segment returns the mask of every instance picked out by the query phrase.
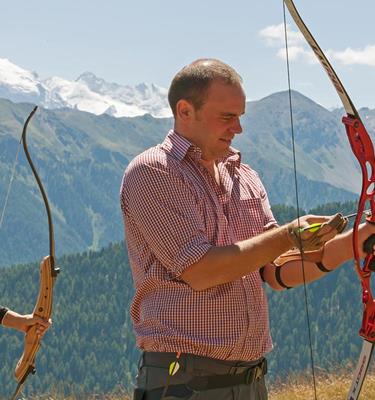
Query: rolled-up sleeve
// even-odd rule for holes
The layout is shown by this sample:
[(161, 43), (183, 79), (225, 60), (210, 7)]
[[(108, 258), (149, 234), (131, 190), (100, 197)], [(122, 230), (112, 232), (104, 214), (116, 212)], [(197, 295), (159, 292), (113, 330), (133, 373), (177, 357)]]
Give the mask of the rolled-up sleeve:
[(200, 260), (211, 247), (206, 234), (199, 195), (184, 181), (184, 177), (173, 168), (173, 162), (165, 163), (150, 158), (139, 162), (135, 162), (130, 165), (125, 173), (121, 189), (121, 205), (125, 224), (126, 234), (131, 233), (130, 237), (142, 236), (142, 242), (147, 243), (152, 253), (175, 277), (179, 277), (186, 268)]
[(261, 181), (259, 180), (260, 191), (260, 195), (264, 217), (264, 229), (265, 231), (273, 228), (278, 226), (278, 224), (272, 212), (267, 193)]

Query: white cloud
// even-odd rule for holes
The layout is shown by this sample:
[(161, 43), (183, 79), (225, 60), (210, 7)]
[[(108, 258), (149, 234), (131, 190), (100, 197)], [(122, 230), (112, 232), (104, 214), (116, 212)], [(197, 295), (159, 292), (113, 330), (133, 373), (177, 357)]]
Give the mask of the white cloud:
[[(348, 48), (343, 51), (328, 50), (324, 52), (330, 60), (335, 60), (345, 65), (354, 65), (352, 64), (371, 66), (375, 66), (375, 45), (368, 45), (361, 49), (356, 49)], [(296, 30), (292, 30), (289, 24), (287, 24), (288, 50), (289, 61), (295, 61), (299, 60), (311, 64), (319, 63), (317, 59), (300, 31)], [(266, 45), (279, 48), (276, 54), (279, 58), (286, 59), (284, 24), (267, 26), (259, 32), (259, 36), (265, 41)]]
[[(310, 63), (316, 63), (317, 60), (300, 31), (292, 30), (289, 24), (287, 24), (288, 52), (289, 61), (301, 60)], [(259, 36), (265, 41), (268, 46), (279, 48), (276, 54), (279, 58), (286, 59), (285, 35), (284, 24), (282, 24), (269, 26), (263, 29), (259, 32)]]
[[(318, 61), (316, 57), (312, 51), (301, 46), (289, 46), (288, 49), (288, 57), (290, 61), (302, 60), (308, 63), (313, 64), (318, 63)], [(280, 48), (277, 53), (278, 58), (286, 59), (286, 48), (284, 47), (285, 48)]]
[(334, 50), (329, 51), (329, 55), (340, 62), (345, 65), (354, 65), (352, 64), (371, 66), (375, 66), (375, 45), (368, 45), (362, 49), (356, 49), (348, 48), (341, 52), (337, 51), (332, 51)]
[[(278, 25), (272, 25), (267, 27), (263, 29), (259, 32), (259, 36), (265, 41), (267, 45), (274, 47), (285, 46), (285, 35), (284, 24), (282, 23)], [(304, 41), (303, 35), (298, 31), (294, 31), (291, 29), (289, 24), (286, 25), (287, 30), (288, 44), (291, 46), (296, 46), (303, 43)]]

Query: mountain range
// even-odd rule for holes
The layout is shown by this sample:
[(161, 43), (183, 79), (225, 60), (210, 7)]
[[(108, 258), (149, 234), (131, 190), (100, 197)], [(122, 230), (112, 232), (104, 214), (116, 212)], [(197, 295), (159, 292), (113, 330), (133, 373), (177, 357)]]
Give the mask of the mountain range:
[(16, 65), (7, 59), (0, 58), (0, 97), (8, 99), (14, 102), (28, 102), (36, 104), (48, 109), (71, 108), (90, 112), (97, 115), (104, 113), (116, 117), (130, 116), (129, 117), (143, 115), (148, 113), (156, 117), (167, 117), (171, 116), (166, 96), (167, 90), (154, 84), (141, 83), (135, 86), (121, 85), (114, 83), (109, 83), (90, 72), (83, 73), (74, 81), (55, 76), (43, 80), (39, 78), (38, 74)]

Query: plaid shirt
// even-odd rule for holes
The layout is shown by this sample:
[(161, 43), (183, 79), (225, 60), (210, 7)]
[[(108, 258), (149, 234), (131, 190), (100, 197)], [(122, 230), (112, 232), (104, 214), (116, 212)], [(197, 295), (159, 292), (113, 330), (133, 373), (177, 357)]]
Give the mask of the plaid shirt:
[(125, 235), (135, 287), (135, 295), (130, 309), (138, 346), (147, 351), (184, 352), (224, 360), (256, 360), (271, 350), (272, 346), (269, 330), (267, 301), (260, 276), (258, 271), (252, 272), (238, 280), (213, 287), (203, 291), (195, 291), (180, 278), (184, 270), (201, 259), (214, 246), (225, 246), (255, 236), (276, 225), (265, 190), (256, 172), (240, 162), (240, 153), (231, 148), (227, 156), (218, 163), (221, 186), (200, 163), (201, 149), (171, 130), (163, 143), (148, 150), (136, 157), (125, 171), (121, 189), (121, 205), (125, 227)]

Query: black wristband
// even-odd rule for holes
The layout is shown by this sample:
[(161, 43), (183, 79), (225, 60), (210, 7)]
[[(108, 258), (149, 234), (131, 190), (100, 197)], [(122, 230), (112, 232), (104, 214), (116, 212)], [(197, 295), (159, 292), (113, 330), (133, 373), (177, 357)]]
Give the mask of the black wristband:
[(275, 268), (275, 276), (276, 280), (280, 286), (281, 286), (286, 289), (290, 289), (293, 287), (288, 286), (282, 281), (281, 276), (281, 267), (277, 266)]
[(322, 272), (328, 273), (332, 271), (332, 270), (327, 269), (322, 262), (317, 262), (316, 265)]
[(259, 273), (262, 281), (265, 282), (264, 273), (264, 271), (265, 267), (263, 266), (259, 269)]
[(9, 309), (5, 307), (1, 307), (0, 305), (0, 324), (2, 324), (2, 321), (5, 315), (9, 310)]

